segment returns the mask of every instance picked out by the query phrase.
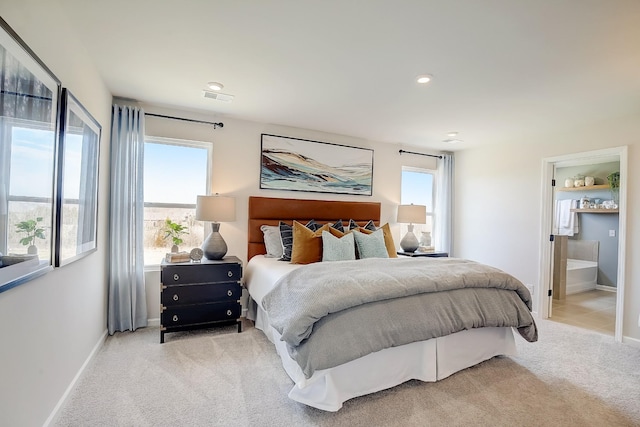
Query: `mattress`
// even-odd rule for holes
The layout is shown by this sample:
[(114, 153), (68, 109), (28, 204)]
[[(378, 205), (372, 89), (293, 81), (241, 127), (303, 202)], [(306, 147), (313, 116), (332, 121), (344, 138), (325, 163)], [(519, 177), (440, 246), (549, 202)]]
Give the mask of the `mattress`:
[(274, 345), (286, 372), (295, 384), (287, 395), (293, 400), (325, 411), (338, 411), (346, 400), (389, 388), (412, 379), (433, 382), (443, 379), (461, 370), (498, 355), (515, 355), (515, 345), (512, 328), (481, 328), (463, 331), (446, 336), (385, 349), (332, 368), (317, 371), (309, 378), (305, 378), (301, 368), (289, 355), (285, 344), (276, 330), (270, 326), (268, 315), (261, 307), (262, 298), (275, 284), (279, 278), (300, 266), (261, 256), (252, 257), (246, 268), (246, 284), (250, 297), (249, 317)]

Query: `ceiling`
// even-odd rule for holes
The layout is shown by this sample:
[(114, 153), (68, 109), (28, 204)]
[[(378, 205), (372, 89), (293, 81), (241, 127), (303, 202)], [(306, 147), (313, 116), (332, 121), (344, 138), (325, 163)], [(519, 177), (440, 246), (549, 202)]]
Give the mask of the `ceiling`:
[[(71, 27), (86, 46), (109, 89), (114, 95), (164, 107), (210, 114), (213, 120), (227, 117), (303, 128), (386, 142), (408, 144), (436, 150), (461, 150), (492, 143), (517, 142), (525, 135), (542, 134), (579, 127), (590, 122), (629, 114), (640, 102), (640, 0), (400, 0), (396, 1), (370, 0), (193, 0), (169, 1), (147, 0), (58, 0), (69, 17)], [(236, 97), (231, 104), (204, 98), (201, 93), (210, 80), (224, 84), (222, 92)], [(464, 141), (455, 145), (442, 142), (452, 130)], [(421, 74), (434, 75), (429, 85), (418, 85), (414, 79)]]

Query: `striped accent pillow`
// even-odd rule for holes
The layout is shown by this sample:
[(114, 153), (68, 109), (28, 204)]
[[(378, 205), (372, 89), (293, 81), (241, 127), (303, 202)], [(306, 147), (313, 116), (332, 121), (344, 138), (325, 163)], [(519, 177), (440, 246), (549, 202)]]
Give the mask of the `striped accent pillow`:
[[(293, 245), (293, 236), (292, 225), (287, 224), (280, 220), (279, 225), (280, 235), (283, 248), (283, 256), (278, 260), (285, 261), (291, 261), (291, 257)], [(305, 226), (311, 230), (315, 231), (321, 227), (318, 223), (311, 219)]]
[[(376, 231), (376, 228), (374, 223), (373, 220), (369, 220), (362, 228), (364, 228), (371, 231)], [(349, 229), (351, 230), (356, 229), (359, 227), (357, 223), (354, 220), (350, 219), (349, 222)]]
[(330, 224), (330, 227), (343, 233), (344, 233), (344, 228), (343, 223), (341, 219), (340, 219), (333, 224)]

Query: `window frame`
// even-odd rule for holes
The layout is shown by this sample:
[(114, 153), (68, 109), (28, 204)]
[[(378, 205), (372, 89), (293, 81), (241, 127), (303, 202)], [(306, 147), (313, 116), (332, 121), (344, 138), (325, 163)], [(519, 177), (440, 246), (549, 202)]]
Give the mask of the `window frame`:
[[(436, 217), (437, 189), (437, 170), (412, 166), (402, 166), (401, 169), (400, 198), (401, 203), (405, 205), (405, 201), (402, 199), (403, 187), (403, 176), (404, 172), (424, 173), (432, 176), (431, 204), (432, 210), (426, 212), (427, 218), (431, 217), (431, 238), (432, 246), (435, 247), (435, 243), (434, 232), (436, 228), (437, 217)], [(406, 234), (406, 229), (401, 231), (401, 235)], [(418, 226), (418, 224), (414, 224), (414, 226)]]
[[(202, 141), (145, 135), (144, 144), (151, 143), (166, 145), (204, 149), (207, 149), (207, 160), (206, 183), (205, 187), (207, 195), (211, 193), (211, 182), (213, 163), (213, 142), (209, 141)], [(143, 202), (143, 208), (168, 208), (191, 209), (195, 211), (196, 207), (195, 200), (193, 204), (181, 203), (150, 202), (144, 201)], [(160, 264), (144, 264), (144, 271), (160, 271)], [(202, 236), (203, 241), (205, 236)]]

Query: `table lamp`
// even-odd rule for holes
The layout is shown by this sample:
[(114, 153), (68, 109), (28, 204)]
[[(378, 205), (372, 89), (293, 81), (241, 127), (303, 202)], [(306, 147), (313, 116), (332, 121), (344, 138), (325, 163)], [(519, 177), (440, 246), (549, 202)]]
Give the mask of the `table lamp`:
[(398, 205), (397, 222), (400, 223), (408, 223), (408, 231), (402, 239), (400, 245), (404, 252), (414, 252), (418, 249), (419, 245), (418, 239), (413, 232), (414, 227), (413, 224), (426, 224), (426, 205), (415, 205), (411, 204), (409, 205)]
[(227, 252), (227, 247), (226, 243), (219, 232), (220, 222), (231, 222), (235, 221), (235, 198), (226, 196), (220, 196), (217, 194), (208, 196), (200, 195), (197, 196), (196, 212), (196, 220), (211, 222), (212, 230), (201, 246), (205, 257), (210, 260), (219, 260), (223, 258)]

